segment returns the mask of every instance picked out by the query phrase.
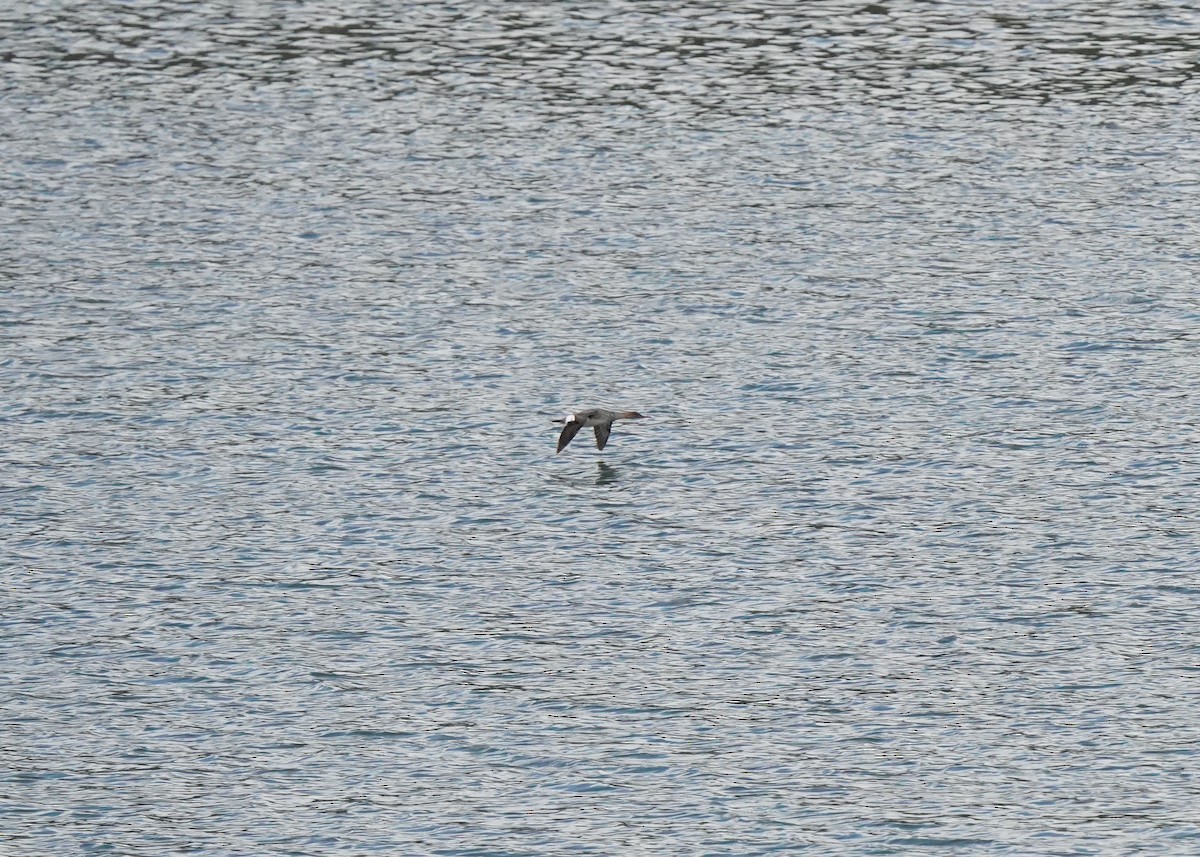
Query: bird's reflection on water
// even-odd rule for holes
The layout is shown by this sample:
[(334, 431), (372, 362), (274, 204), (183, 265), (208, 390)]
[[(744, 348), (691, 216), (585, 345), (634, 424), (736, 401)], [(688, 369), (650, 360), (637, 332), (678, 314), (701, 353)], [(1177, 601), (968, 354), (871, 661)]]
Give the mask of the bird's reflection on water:
[(596, 480), (596, 485), (602, 485), (614, 483), (618, 480), (618, 471), (614, 468), (601, 461), (597, 462), (598, 472)]

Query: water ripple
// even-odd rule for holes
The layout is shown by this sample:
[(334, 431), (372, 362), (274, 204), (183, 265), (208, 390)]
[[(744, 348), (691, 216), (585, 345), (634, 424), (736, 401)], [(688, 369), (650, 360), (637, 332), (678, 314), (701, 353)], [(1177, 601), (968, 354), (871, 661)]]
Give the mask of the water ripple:
[[(1197, 519), (1192, 341), (1197, 337), (1194, 96), (1197, 11), (1182, 4), (818, 4), (607, 2), (377, 5), (77, 4), (40, 1), (2, 12), (0, 231), (8, 238), (0, 292), (1, 653), (6, 669), (0, 849), (3, 853), (556, 854), (1193, 854), (1195, 850)], [(637, 408), (652, 418), (617, 429), (603, 454), (578, 443), (556, 457), (554, 417), (588, 403)]]

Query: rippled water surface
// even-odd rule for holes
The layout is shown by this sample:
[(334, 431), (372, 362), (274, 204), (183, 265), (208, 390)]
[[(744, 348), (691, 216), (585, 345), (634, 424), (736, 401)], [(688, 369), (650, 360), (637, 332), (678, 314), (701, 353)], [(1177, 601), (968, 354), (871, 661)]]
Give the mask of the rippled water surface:
[[(0, 854), (603, 855), (1088, 855), (1200, 853), (1199, 381), (1200, 15), (1189, 4), (626, 2), (407, 4), (33, 2), (0, 11), (0, 665)], [(586, 433), (556, 456), (554, 417), (590, 405), (643, 411), (598, 453)]]

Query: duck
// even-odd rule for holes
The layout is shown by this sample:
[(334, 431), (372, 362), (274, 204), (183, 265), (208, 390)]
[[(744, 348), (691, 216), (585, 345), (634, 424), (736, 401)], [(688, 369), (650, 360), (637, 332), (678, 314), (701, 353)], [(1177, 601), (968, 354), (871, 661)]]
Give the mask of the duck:
[(556, 454), (562, 452), (583, 427), (594, 427), (597, 450), (603, 450), (607, 444), (614, 421), (622, 419), (642, 419), (646, 417), (635, 411), (623, 411), (619, 412), (598, 408), (589, 408), (566, 416), (560, 420), (554, 421), (563, 423), (563, 428), (558, 438)]

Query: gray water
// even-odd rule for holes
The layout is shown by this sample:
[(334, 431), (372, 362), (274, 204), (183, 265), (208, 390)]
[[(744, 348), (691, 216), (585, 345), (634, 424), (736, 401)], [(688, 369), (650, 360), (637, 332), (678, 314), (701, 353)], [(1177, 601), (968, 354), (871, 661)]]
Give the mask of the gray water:
[[(627, 2), (407, 4), (33, 2), (0, 12), (0, 569), (0, 853), (151, 855), (1075, 855), (1200, 854), (1200, 467), (1197, 463), (1200, 218), (1199, 13), (1187, 4)], [(555, 456), (556, 416), (593, 405), (643, 411), (598, 453), (587, 433)]]

